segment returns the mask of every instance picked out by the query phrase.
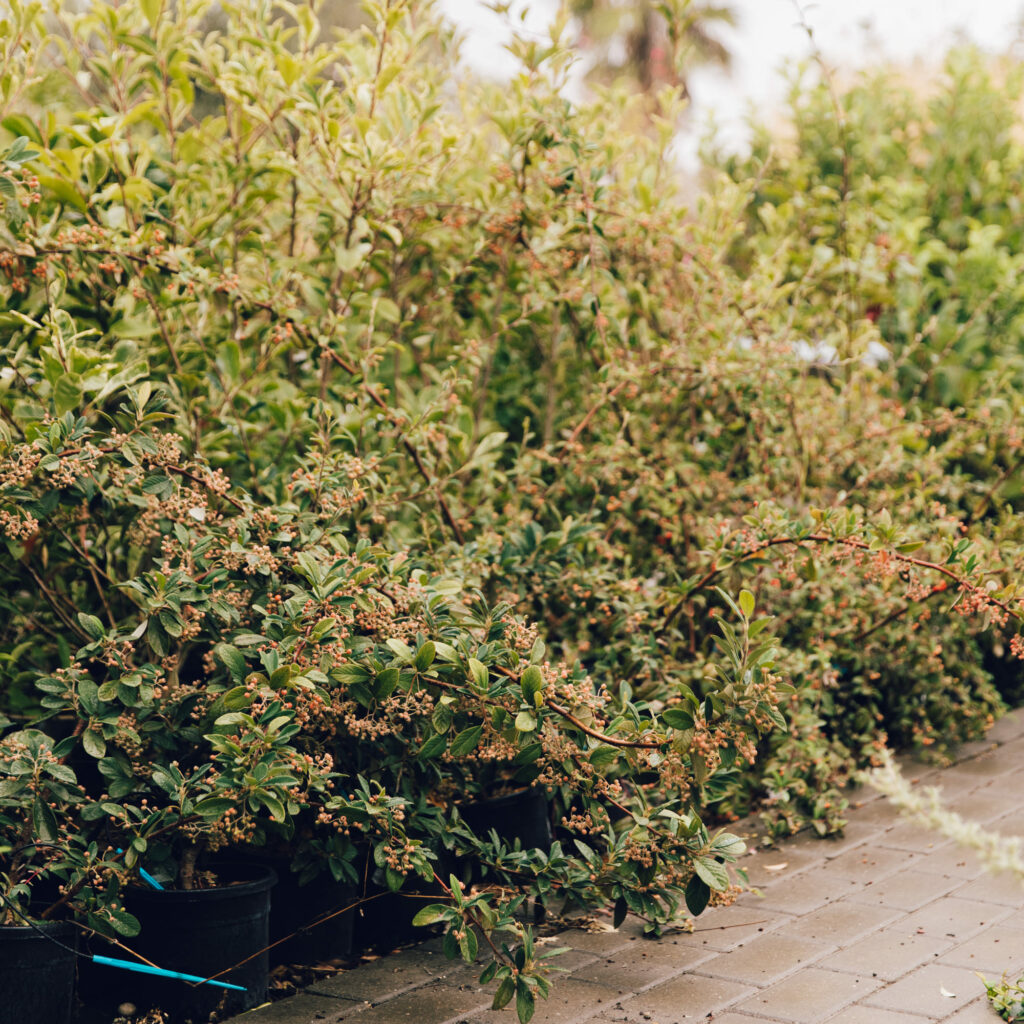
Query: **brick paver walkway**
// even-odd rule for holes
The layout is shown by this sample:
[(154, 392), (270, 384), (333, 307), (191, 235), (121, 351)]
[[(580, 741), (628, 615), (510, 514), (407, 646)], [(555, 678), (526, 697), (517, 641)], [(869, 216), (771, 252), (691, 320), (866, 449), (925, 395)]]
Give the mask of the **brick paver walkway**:
[[(764, 896), (746, 894), (732, 907), (710, 910), (697, 920), (695, 933), (645, 940), (638, 922), (629, 920), (616, 932), (569, 931), (549, 941), (573, 950), (555, 961), (570, 972), (556, 979), (550, 999), (539, 1003), (534, 1024), (680, 1024), (706, 1020), (719, 1024), (926, 1024), (998, 1024), (975, 971), (992, 978), (1024, 969), (1024, 889), (1010, 878), (985, 875), (974, 857), (942, 838), (901, 821), (888, 803), (871, 792), (857, 791), (844, 836), (833, 841), (799, 837), (779, 847), (759, 850), (741, 862)], [(437, 938), (416, 948), (342, 973), (295, 996), (236, 1018), (234, 1024), (515, 1024), (514, 1010), (489, 1011), (491, 994), (476, 983), (479, 970), (445, 960)], [(940, 785), (951, 808), (1006, 835), (1023, 834), (1020, 806), (1024, 785), (1024, 713), (1023, 709), (999, 721), (985, 741), (969, 746), (955, 766), (940, 771), (904, 761), (904, 770), (921, 785)]]

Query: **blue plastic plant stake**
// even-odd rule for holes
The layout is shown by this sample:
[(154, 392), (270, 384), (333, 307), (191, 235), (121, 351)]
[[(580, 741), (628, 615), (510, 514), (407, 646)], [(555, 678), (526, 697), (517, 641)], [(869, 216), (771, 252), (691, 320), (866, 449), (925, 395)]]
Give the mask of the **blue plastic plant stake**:
[[(164, 886), (153, 876), (143, 868), (139, 867), (139, 871), (140, 877), (151, 886), (154, 890), (164, 891)], [(118, 848), (116, 853), (121, 854), (124, 852), (122, 848)]]
[(176, 979), (195, 983), (211, 985), (227, 989), (245, 992), (245, 988), (241, 986), (209, 979), (194, 975), (163, 969), (146, 964), (133, 962), (93, 954), (92, 959), (94, 963), (141, 973)]

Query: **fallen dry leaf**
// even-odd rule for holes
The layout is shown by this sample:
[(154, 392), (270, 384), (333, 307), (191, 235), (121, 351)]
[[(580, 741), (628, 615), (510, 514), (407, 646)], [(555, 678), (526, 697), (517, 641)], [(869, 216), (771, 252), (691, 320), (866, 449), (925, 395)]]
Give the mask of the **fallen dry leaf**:
[(771, 872), (780, 871), (788, 867), (788, 862), (782, 862), (782, 863), (771, 865), (765, 865), (764, 868), (767, 871)]

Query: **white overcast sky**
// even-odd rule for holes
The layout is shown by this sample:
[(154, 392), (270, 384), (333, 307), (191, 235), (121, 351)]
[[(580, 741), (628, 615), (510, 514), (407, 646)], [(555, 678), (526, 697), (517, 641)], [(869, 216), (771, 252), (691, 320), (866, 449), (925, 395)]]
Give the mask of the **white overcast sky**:
[[(903, 62), (935, 60), (959, 35), (1000, 53), (1017, 40), (1024, 9), (1024, 0), (820, 0), (802, 3), (804, 14), (829, 65), (852, 69), (887, 58)], [(793, 0), (730, 0), (738, 18), (737, 28), (720, 34), (734, 55), (735, 67), (729, 75), (707, 70), (694, 75), (691, 83), (698, 125), (713, 116), (724, 139), (739, 142), (745, 135), (742, 125), (750, 104), (767, 112), (779, 103), (785, 88), (779, 70), (808, 56), (809, 43)], [(512, 74), (514, 62), (501, 48), (507, 37), (502, 19), (488, 10), (482, 0), (440, 0), (440, 6), (461, 28), (465, 39), (463, 54), (468, 63), (481, 72), (498, 76)], [(527, 11), (524, 25), (530, 30), (542, 31), (557, 0), (520, 0), (516, 9)]]

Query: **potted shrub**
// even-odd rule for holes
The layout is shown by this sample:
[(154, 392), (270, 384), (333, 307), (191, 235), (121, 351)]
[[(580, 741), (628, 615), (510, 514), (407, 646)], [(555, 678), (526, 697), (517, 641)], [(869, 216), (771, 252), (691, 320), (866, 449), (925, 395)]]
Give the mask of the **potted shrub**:
[(89, 840), (78, 815), (89, 803), (72, 770), (62, 761), (70, 743), (56, 743), (36, 728), (8, 732), (0, 741), (0, 977), (8, 1013), (27, 1024), (59, 1024), (70, 1020), (75, 984), (78, 925), (130, 937), (139, 930), (136, 921), (119, 905), (116, 879), (119, 866), (102, 844)]
[[(694, 914), (730, 885), (725, 865), (743, 849), (736, 837), (707, 833), (692, 796), (722, 763), (751, 755), (757, 734), (770, 727), (779, 684), (770, 671), (772, 649), (748, 595), (729, 605), (738, 627), (722, 624), (727, 659), (704, 701), (683, 687), (664, 705), (634, 699), (629, 685), (598, 685), (579, 664), (550, 663), (534, 629), (511, 613), (430, 574), (411, 553), (348, 538), (327, 495), (351, 483), (339, 457), (318, 453), (314, 488), (297, 487), (276, 505), (230, 487), (221, 475), (184, 454), (185, 441), (140, 422), (104, 436), (69, 415), (8, 456), (31, 468), (4, 497), (9, 516), (27, 517), (69, 592), (93, 597), (92, 610), (73, 610), (67, 597), (50, 591), (51, 611), (78, 634), (79, 645), (64, 668), (35, 680), (45, 709), (77, 718), (69, 744), (94, 760), (107, 789), (81, 810), (82, 820), (104, 825), (132, 870), (142, 863), (165, 887), (187, 893), (203, 889), (231, 850), (275, 840), (297, 844), (339, 878), (359, 882), (358, 866), (370, 864), (386, 888), (398, 892), (412, 876), (434, 883), (451, 903), (419, 920), (446, 922), (448, 952), (474, 953), (471, 922), (485, 931), (510, 927), (520, 935), (520, 952), (506, 955), (496, 946), (495, 971), (506, 971), (529, 942), (514, 914), (523, 899), (634, 910), (657, 928), (686, 905)], [(493, 781), (503, 777), (550, 794), (573, 841), (523, 845), (465, 825), (463, 809), (493, 795)], [(465, 901), (437, 862), (440, 855), (477, 861), (490, 887)], [(516, 974), (520, 1001), (546, 990), (542, 965), (531, 958)], [(108, 543), (83, 546), (74, 537), (82, 528)]]

